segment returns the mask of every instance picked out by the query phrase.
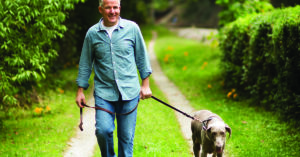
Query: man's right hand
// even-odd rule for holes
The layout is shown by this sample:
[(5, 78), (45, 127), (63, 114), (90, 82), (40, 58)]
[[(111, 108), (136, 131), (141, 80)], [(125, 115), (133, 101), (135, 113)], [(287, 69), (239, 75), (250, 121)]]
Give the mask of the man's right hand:
[(76, 99), (76, 103), (78, 107), (82, 108), (85, 107), (81, 105), (82, 103), (86, 104), (85, 96), (83, 91), (84, 89), (80, 87), (79, 86), (77, 93)]

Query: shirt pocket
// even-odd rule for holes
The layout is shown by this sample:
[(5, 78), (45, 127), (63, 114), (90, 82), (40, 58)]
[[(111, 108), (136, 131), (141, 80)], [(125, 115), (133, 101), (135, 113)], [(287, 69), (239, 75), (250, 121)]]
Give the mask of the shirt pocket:
[(123, 40), (117, 43), (119, 44), (117, 44), (118, 46), (119, 53), (125, 57), (125, 56), (129, 56), (133, 54), (134, 50), (134, 46), (133, 41), (129, 39), (124, 39), (126, 40)]
[(109, 53), (110, 53), (109, 48), (107, 44), (108, 43), (102, 42), (98, 42), (100, 43), (96, 43), (94, 47), (94, 50), (96, 58), (100, 59), (104, 59), (108, 57)]

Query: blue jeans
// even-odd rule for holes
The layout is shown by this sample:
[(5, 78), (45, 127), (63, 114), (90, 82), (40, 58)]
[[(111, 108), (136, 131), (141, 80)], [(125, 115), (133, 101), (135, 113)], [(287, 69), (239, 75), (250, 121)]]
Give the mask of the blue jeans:
[(100, 110), (96, 110), (96, 135), (99, 147), (100, 147), (101, 155), (103, 157), (116, 157), (114, 150), (113, 132), (115, 128), (114, 120), (117, 119), (117, 125), (118, 147), (118, 157), (133, 157), (133, 142), (135, 130), (137, 113), (137, 109), (130, 113), (125, 115), (117, 115), (127, 113), (131, 111), (135, 108), (139, 101), (139, 96), (138, 96), (132, 100), (128, 101), (122, 101), (121, 98), (117, 101), (110, 102), (103, 99), (95, 95), (95, 105), (106, 109), (117, 114), (113, 114)]

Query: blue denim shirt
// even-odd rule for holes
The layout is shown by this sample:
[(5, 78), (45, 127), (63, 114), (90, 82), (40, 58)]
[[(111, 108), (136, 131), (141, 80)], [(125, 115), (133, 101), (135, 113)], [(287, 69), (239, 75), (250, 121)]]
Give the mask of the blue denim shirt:
[(89, 86), (88, 82), (93, 68), (95, 73), (94, 82), (95, 89), (95, 94), (103, 99), (110, 101), (118, 101), (120, 94), (123, 100), (133, 100), (140, 92), (140, 87), (137, 69), (139, 71), (141, 79), (147, 78), (152, 72), (149, 59), (145, 43), (140, 30), (137, 24), (131, 21), (120, 18), (117, 28), (113, 31), (111, 39), (109, 37), (107, 32), (102, 28), (101, 23), (102, 19), (88, 30), (84, 41), (79, 64), (79, 73), (76, 81), (78, 86), (87, 89)]

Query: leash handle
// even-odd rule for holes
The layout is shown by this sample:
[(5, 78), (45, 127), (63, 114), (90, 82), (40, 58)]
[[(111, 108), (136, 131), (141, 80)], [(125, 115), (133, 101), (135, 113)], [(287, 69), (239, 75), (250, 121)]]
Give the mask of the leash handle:
[(82, 116), (83, 108), (80, 108), (80, 122), (79, 127), (82, 132), (83, 130), (83, 123)]
[[(90, 108), (96, 109), (97, 110), (101, 110), (106, 112), (110, 114), (113, 114), (114, 116), (115, 113), (103, 108), (96, 106), (95, 107), (89, 106), (83, 103), (80, 104), (84, 107), (82, 109), (81, 107), (80, 110), (80, 123), (78, 127), (79, 127), (82, 132), (83, 130), (83, 114), (82, 116), (83, 112), (83, 109), (85, 107)], [(138, 105), (138, 103), (132, 110), (126, 113), (122, 113), (118, 114), (116, 112), (116, 115), (127, 115), (131, 113), (137, 109)]]
[(154, 96), (152, 96), (150, 97), (161, 103), (175, 110), (180, 113), (193, 120), (194, 120), (196, 119), (192, 116), (174, 107), (163, 101), (159, 99)]

